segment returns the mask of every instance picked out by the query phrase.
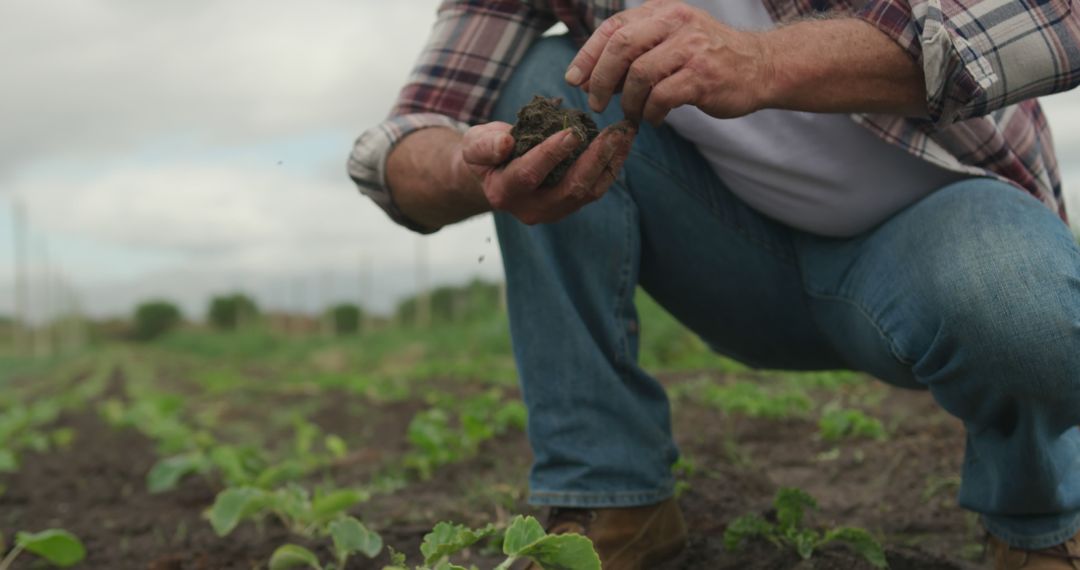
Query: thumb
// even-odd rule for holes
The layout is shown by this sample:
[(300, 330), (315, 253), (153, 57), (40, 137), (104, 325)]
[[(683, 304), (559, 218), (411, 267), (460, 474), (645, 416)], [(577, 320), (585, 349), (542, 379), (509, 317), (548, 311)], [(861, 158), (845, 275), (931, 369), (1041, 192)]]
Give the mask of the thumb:
[(466, 162), (472, 165), (487, 166), (497, 166), (506, 163), (513, 151), (514, 139), (509, 133), (509, 126), (504, 123), (491, 123), (475, 127), (466, 132), (463, 143), (463, 157)]

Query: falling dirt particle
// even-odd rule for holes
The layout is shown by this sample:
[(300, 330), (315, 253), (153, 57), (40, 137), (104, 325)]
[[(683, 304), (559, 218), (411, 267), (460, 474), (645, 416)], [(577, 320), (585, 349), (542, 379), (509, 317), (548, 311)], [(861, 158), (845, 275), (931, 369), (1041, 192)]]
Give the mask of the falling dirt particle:
[(478, 259), (478, 263), (482, 263), (484, 261), (485, 257), (484, 255), (480, 255)]

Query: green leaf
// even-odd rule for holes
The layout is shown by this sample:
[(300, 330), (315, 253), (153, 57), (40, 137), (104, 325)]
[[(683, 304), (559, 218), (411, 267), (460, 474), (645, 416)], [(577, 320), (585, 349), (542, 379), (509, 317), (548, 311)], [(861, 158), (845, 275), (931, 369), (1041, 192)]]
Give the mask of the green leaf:
[(344, 439), (334, 434), (326, 435), (324, 442), (324, 446), (333, 458), (339, 460), (345, 457), (348, 453), (348, 447)]
[(273, 466), (260, 473), (253, 483), (254, 486), (264, 489), (272, 488), (285, 482), (297, 479), (303, 475), (306, 471), (305, 467), (300, 463), (293, 461), (288, 461), (281, 464)]
[(440, 522), (434, 527), (433, 531), (425, 536), (420, 548), (426, 564), (430, 565), (445, 557), (460, 551), (495, 532), (494, 526), (490, 524), (483, 528), (476, 530), (446, 522)]
[(817, 502), (806, 492), (796, 488), (780, 488), (774, 500), (774, 505), (777, 511), (777, 518), (779, 522), (779, 528), (783, 531), (789, 529), (795, 529), (800, 528), (806, 509), (817, 509)]
[(847, 544), (874, 566), (878, 568), (887, 568), (888, 566), (885, 554), (881, 545), (870, 533), (863, 529), (848, 527), (841, 527), (827, 532), (821, 542), (822, 545), (832, 542), (842, 542)]
[(62, 567), (69, 567), (82, 561), (86, 554), (85, 548), (79, 539), (68, 531), (60, 529), (51, 529), (36, 533), (19, 532), (16, 536), (16, 545), (23, 547), (26, 551), (36, 554), (54, 565)]
[(775, 533), (775, 526), (756, 515), (746, 515), (738, 518), (728, 525), (724, 533), (723, 542), (725, 549), (729, 551), (737, 551), (745, 539), (756, 537), (769, 538)]
[(218, 536), (224, 537), (228, 534), (246, 517), (250, 516), (262, 508), (266, 495), (264, 491), (249, 487), (227, 488), (218, 494), (208, 514), (210, 522)]
[(345, 489), (332, 492), (326, 495), (316, 497), (312, 503), (312, 511), (313, 515), (316, 520), (329, 520), (344, 512), (354, 505), (367, 499), (368, 495), (361, 491), (353, 489)]
[(800, 557), (805, 560), (811, 557), (815, 549), (819, 544), (819, 536), (816, 531), (803, 529), (796, 532), (790, 533), (787, 537), (794, 546)]
[(538, 520), (533, 517), (523, 517), (519, 515), (513, 518), (506, 531), (503, 546), (503, 552), (509, 556), (516, 556), (527, 547), (544, 537), (546, 533)]
[(320, 432), (319, 426), (298, 417), (294, 423), (294, 446), (296, 454), (301, 457), (306, 457), (310, 455), (314, 443)]
[(205, 469), (207, 465), (206, 457), (200, 452), (195, 452), (166, 458), (159, 461), (153, 466), (147, 475), (147, 483), (150, 493), (159, 493), (176, 488), (182, 478), (190, 474), (199, 472)]
[(382, 549), (383, 543), (379, 534), (372, 531), (366, 527), (358, 520), (352, 517), (346, 517), (330, 524), (329, 529), (338, 560), (343, 563), (348, 556), (358, 552), (370, 558), (376, 557)]
[(239, 453), (234, 447), (226, 445), (220, 445), (212, 448), (209, 453), (210, 460), (222, 473), (224, 479), (229, 483), (235, 485), (250, 482), (247, 471), (244, 466), (243, 461)]
[(307, 549), (297, 545), (290, 544), (286, 544), (277, 548), (274, 552), (269, 562), (269, 570), (288, 570), (294, 568), (306, 566), (318, 570), (323, 570), (315, 554)]
[(575, 534), (546, 535), (518, 551), (518, 556), (531, 558), (546, 570), (601, 570), (600, 561), (592, 543), (588, 538)]
[(65, 448), (71, 444), (75, 436), (75, 430), (71, 428), (59, 428), (52, 431), (50, 435), (52, 442), (56, 447)]
[(12, 450), (0, 448), (0, 473), (13, 473), (17, 471), (19, 467), (17, 456), (15, 454)]
[[(447, 560), (443, 560), (434, 566), (431, 570), (469, 570), (471, 569), (451, 563)], [(477, 570), (474, 565), (471, 570)]]
[(390, 561), (391, 565), (396, 566), (405, 567), (406, 563), (406, 557), (404, 553), (397, 551), (391, 547), (388, 547), (389, 552), (390, 556)]

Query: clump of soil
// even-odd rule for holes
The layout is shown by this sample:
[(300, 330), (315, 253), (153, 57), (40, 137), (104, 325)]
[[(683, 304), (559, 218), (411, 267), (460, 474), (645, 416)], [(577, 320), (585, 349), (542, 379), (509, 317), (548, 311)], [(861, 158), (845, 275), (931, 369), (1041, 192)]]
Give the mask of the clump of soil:
[(562, 99), (535, 96), (532, 101), (520, 109), (517, 115), (517, 122), (510, 133), (516, 141), (512, 158), (518, 158), (551, 136), (568, 128), (583, 142), (575, 150), (572, 155), (554, 168), (544, 180), (542, 186), (554, 186), (560, 181), (572, 165), (599, 133), (595, 122), (585, 113), (579, 110), (561, 108)]

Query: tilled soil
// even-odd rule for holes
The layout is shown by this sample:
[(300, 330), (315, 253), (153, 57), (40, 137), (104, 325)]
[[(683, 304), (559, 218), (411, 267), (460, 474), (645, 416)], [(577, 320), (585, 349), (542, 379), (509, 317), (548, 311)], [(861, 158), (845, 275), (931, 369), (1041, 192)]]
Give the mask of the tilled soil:
[[(983, 567), (969, 560), (980, 550), (981, 531), (975, 519), (955, 506), (955, 481), (963, 447), (962, 427), (938, 409), (927, 394), (883, 388), (885, 404), (871, 411), (891, 429), (889, 440), (830, 444), (820, 440), (812, 420), (775, 421), (745, 418), (723, 422), (720, 413), (685, 400), (676, 405), (674, 418), (679, 445), (696, 465), (680, 502), (691, 530), (689, 549), (659, 570), (862, 569), (872, 567), (843, 547), (829, 547), (806, 562), (767, 543), (753, 543), (736, 553), (722, 549), (723, 530), (732, 519), (747, 513), (766, 514), (777, 487), (794, 485), (811, 493), (822, 505), (811, 522), (862, 526), (884, 538), (892, 569), (963, 570)], [(63, 526), (85, 542), (89, 557), (79, 568), (179, 570), (262, 569), (274, 549), (287, 541), (305, 545), (329, 559), (330, 552), (318, 543), (308, 543), (270, 522), (261, 529), (246, 523), (224, 539), (216, 536), (202, 515), (218, 490), (204, 478), (188, 478), (176, 491), (155, 495), (146, 492), (145, 475), (156, 459), (151, 442), (136, 432), (113, 430), (90, 411), (63, 417), (60, 424), (77, 430), (77, 439), (69, 449), (25, 457), (20, 472), (0, 478), (7, 489), (0, 497), (0, 532), (9, 537), (16, 531)], [(523, 504), (530, 454), (523, 434), (511, 434), (488, 443), (477, 458), (441, 469), (432, 480), (415, 482), (393, 494), (377, 496), (354, 512), (377, 530), (396, 549), (415, 554), (424, 534), (440, 519), (478, 525), (516, 513), (541, 514)], [(375, 465), (407, 450), (404, 429), (421, 404), (406, 402), (390, 405), (370, 417), (379, 427), (346, 413), (341, 394), (326, 394), (325, 413), (313, 419), (328, 431), (370, 444), (356, 453), (360, 460), (331, 473), (341, 483), (363, 484)], [(375, 561), (353, 559), (349, 569), (380, 569), (388, 561), (385, 554)], [(473, 551), (464, 562), (490, 568), (498, 558)], [(13, 568), (34, 568), (28, 556)]]

